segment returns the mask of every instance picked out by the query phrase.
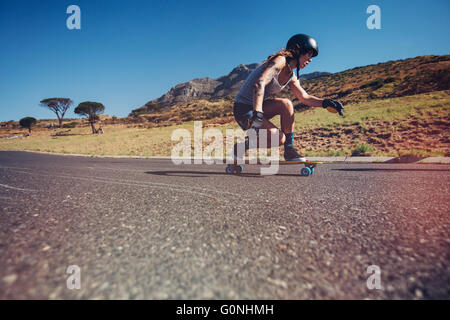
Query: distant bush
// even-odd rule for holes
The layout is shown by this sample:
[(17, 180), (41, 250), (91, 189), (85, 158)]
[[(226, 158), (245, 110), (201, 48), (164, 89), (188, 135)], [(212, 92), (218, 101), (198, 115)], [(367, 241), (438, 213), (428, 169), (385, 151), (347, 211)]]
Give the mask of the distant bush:
[(363, 89), (371, 87), (374, 90), (381, 88), (384, 84), (382, 80), (381, 79), (377, 79), (372, 81), (371, 81), (360, 86), (360, 89)]
[(129, 114), (133, 117), (140, 117), (138, 116), (143, 115), (147, 114), (147, 112), (142, 110), (135, 112), (131, 114)]
[(359, 145), (352, 151), (352, 156), (362, 156), (371, 155), (369, 154), (374, 151), (373, 150), (368, 144), (364, 143)]
[(373, 92), (371, 93), (367, 96), (369, 99), (378, 99), (379, 97), (376, 93), (375, 95)]
[(221, 116), (221, 113), (218, 111), (211, 111), (213, 112), (209, 112), (206, 116), (206, 119), (211, 119), (216, 118)]
[(385, 83), (391, 83), (396, 81), (396, 79), (392, 77), (389, 77), (385, 79), (384, 82)]
[(341, 92), (338, 92), (337, 97), (337, 98), (341, 98), (353, 92), (351, 91), (353, 90), (349, 89)]
[(359, 125), (360, 132), (364, 134), (367, 133), (368, 129), (366, 125), (364, 123)]
[(78, 123), (74, 121), (72, 122), (63, 124), (63, 128), (74, 128), (76, 127)]
[(23, 117), (19, 122), (20, 126), (21, 126), (28, 129), (30, 134), (31, 134), (32, 129), (33, 125), (37, 123), (37, 120), (35, 118), (31, 117)]
[(191, 116), (193, 114), (193, 110), (183, 110), (180, 112), (181, 116), (187, 117), (185, 116)]
[(155, 104), (148, 104), (147, 106), (146, 104), (147, 112), (159, 112), (163, 107), (161, 105)]
[(338, 156), (345, 156), (345, 151), (341, 150), (330, 150), (327, 152), (327, 156), (333, 157)]

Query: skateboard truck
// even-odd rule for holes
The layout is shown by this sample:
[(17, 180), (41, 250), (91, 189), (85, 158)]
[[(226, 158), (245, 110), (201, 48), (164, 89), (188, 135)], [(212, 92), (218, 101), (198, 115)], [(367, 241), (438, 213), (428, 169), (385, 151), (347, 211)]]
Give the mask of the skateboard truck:
[[(300, 171), (300, 175), (303, 176), (308, 176), (314, 174), (314, 170), (315, 168), (318, 164), (322, 164), (322, 162), (299, 161), (279, 161), (278, 164), (281, 165), (289, 165), (304, 164), (304, 166)], [(227, 164), (226, 168), (225, 170), (227, 174), (237, 174), (237, 175), (241, 174), (244, 170), (244, 166), (240, 164), (235, 163), (233, 164)], [(265, 165), (264, 164), (258, 161), (258, 162), (254, 164), (263, 165)], [(251, 164), (248, 159), (247, 161), (246, 159), (245, 164)]]

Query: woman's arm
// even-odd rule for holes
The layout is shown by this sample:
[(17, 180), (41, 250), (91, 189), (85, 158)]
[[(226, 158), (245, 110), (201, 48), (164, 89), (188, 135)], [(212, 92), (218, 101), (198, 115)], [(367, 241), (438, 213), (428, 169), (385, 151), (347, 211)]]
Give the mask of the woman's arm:
[(293, 76), (293, 79), (289, 82), (289, 86), (292, 92), (297, 98), (302, 103), (311, 107), (322, 107), (322, 106), (324, 99), (318, 98), (312, 95), (309, 95), (301, 86), (296, 76)]
[(274, 60), (270, 61), (258, 80), (254, 83), (253, 98), (253, 106), (254, 110), (259, 112), (263, 112), (262, 108), (263, 104), (264, 96), (264, 92), (266, 84), (270, 82), (274, 76), (280, 72), (285, 65), (286, 59), (281, 56), (277, 56)]
[(298, 98), (300, 102), (306, 105), (313, 107), (321, 107), (326, 109), (330, 112), (335, 113), (339, 113), (339, 115), (344, 116), (343, 112), (344, 108), (342, 104), (338, 101), (331, 99), (324, 99), (318, 98), (312, 95), (310, 95), (301, 87), (299, 82), (294, 75), (294, 79), (289, 83), (289, 86), (294, 95)]

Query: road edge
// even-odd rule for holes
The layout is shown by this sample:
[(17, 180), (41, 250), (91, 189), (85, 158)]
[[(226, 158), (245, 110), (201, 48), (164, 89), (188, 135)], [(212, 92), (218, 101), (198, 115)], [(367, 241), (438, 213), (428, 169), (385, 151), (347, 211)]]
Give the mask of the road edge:
[[(351, 156), (347, 157), (307, 157), (307, 160), (328, 163), (410, 163), (433, 164), (450, 164), (450, 157), (416, 157), (412, 156), (396, 157), (376, 157)], [(3, 152), (27, 152), (31, 153), (61, 156), (71, 156), (76, 157), (97, 158), (140, 159), (174, 160), (200, 160), (201, 158), (194, 157), (188, 158), (174, 158), (167, 156), (133, 156), (111, 155), (95, 155), (77, 154), (59, 153), (38, 151), (22, 150), (0, 150)], [(221, 161), (223, 162), (223, 159), (213, 158), (211, 160), (217, 163)]]

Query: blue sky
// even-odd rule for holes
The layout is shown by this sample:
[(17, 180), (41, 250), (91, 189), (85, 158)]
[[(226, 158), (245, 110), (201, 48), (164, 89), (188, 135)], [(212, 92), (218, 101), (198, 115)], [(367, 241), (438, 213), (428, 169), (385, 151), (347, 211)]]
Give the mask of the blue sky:
[[(0, 51), (0, 121), (17, 120), (25, 116), (33, 116), (39, 119), (56, 117), (52, 112), (39, 106), (39, 100), (51, 97), (69, 97), (75, 104), (65, 117), (76, 117), (72, 111), (81, 102), (90, 100), (104, 103), (107, 115), (126, 116), (132, 110), (165, 93), (176, 84), (200, 77), (216, 78), (228, 73), (239, 64), (259, 62), (283, 47), (291, 35), (304, 32), (315, 37), (319, 44), (319, 55), (302, 73), (318, 71), (339, 72), (353, 67), (423, 55), (450, 54), (449, 29), (450, 0), (417, 1), (409, 0), (285, 1), (210, 0), (206, 1), (90, 0), (50, 0), (44, 1), (0, 0), (0, 38), (2, 45)], [(381, 30), (369, 30), (366, 26), (367, 6), (377, 4), (381, 10)], [(81, 30), (70, 30), (66, 27), (67, 7), (74, 4), (81, 8)]]

